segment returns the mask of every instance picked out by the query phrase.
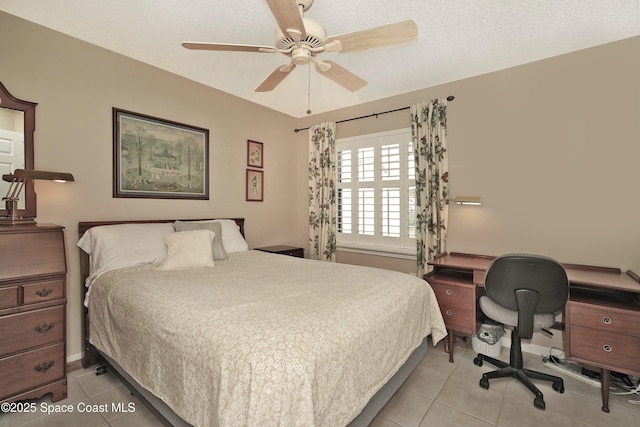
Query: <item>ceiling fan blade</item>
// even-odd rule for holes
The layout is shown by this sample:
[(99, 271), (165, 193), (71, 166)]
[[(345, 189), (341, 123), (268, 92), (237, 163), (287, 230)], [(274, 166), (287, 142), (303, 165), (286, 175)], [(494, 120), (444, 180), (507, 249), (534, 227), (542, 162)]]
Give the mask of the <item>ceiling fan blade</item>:
[[(363, 88), (367, 85), (367, 81), (366, 81), (332, 61), (322, 61), (322, 66), (316, 63), (316, 70), (321, 74), (350, 91), (353, 92), (357, 91)], [(327, 64), (331, 66), (327, 71), (323, 71)]]
[(251, 52), (270, 53), (276, 52), (275, 48), (267, 46), (251, 45), (228, 44), (200, 42), (183, 42), (182, 46), (188, 49), (195, 50), (229, 51)]
[(267, 92), (272, 90), (284, 80), (288, 75), (296, 66), (294, 63), (291, 63), (286, 65), (279, 67), (270, 74), (255, 90), (255, 92)]
[(302, 17), (298, 8), (296, 0), (266, 0), (267, 3), (279, 27), (283, 33), (287, 34), (296, 41), (306, 38), (306, 33)]
[[(408, 20), (351, 33), (330, 37), (326, 40), (325, 45), (331, 44), (327, 50), (332, 51), (346, 52), (359, 51), (374, 48), (392, 46), (411, 41), (416, 39), (418, 34), (418, 29), (416, 24), (413, 20)], [(336, 41), (340, 44), (335, 43)]]

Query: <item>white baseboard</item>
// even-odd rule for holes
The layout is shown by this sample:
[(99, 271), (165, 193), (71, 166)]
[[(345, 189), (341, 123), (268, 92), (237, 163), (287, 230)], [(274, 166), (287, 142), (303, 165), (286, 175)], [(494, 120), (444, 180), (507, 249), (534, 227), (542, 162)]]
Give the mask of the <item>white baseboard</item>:
[(73, 355), (68, 355), (66, 359), (66, 363), (68, 364), (76, 361), (82, 359), (82, 353), (78, 353)]

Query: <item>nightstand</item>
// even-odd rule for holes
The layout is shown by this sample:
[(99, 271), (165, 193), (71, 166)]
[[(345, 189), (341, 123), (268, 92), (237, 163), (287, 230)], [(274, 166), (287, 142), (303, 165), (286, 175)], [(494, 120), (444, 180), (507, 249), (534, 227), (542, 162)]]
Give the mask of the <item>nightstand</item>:
[(299, 247), (295, 247), (283, 245), (278, 245), (274, 246), (255, 248), (257, 250), (278, 254), (288, 255), (290, 256), (304, 258), (304, 249)]
[(63, 227), (54, 225), (21, 225), (0, 227), (0, 305), (0, 398), (0, 402), (9, 402), (28, 399), (37, 399), (50, 392), (54, 402), (67, 397), (65, 334), (66, 298), (66, 262)]

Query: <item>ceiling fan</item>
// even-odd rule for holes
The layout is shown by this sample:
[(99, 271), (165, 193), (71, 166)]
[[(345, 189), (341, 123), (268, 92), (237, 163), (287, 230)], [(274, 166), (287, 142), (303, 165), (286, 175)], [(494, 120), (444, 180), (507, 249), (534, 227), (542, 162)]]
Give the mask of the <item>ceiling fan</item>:
[(185, 42), (181, 45), (188, 49), (199, 50), (253, 52), (262, 53), (281, 53), (290, 57), (290, 62), (277, 68), (255, 89), (256, 93), (270, 91), (280, 84), (297, 65), (315, 64), (316, 71), (352, 92), (358, 91), (368, 84), (365, 80), (330, 60), (321, 60), (315, 57), (325, 51), (346, 53), (374, 48), (391, 46), (411, 41), (417, 38), (418, 29), (415, 23), (411, 20), (381, 26), (328, 38), (326, 31), (319, 23), (304, 17), (304, 12), (311, 7), (313, 0), (266, 0), (266, 1), (279, 27), (275, 31), (275, 47), (266, 46), (197, 42)]

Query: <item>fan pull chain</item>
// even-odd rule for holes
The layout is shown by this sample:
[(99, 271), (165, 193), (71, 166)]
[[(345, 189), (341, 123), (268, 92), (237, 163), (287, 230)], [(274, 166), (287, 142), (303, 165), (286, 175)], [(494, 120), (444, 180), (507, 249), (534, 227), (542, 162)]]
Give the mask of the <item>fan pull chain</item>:
[(308, 65), (308, 106), (307, 113), (309, 116), (312, 112), (310, 108), (310, 85), (311, 67), (311, 62), (309, 62)]

